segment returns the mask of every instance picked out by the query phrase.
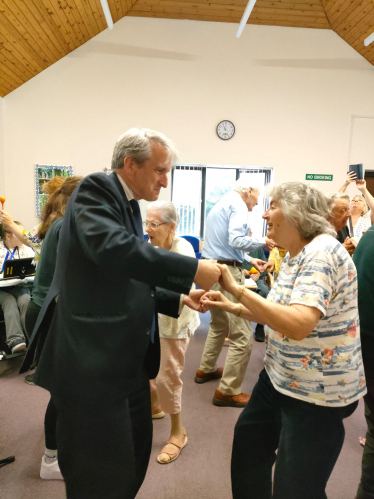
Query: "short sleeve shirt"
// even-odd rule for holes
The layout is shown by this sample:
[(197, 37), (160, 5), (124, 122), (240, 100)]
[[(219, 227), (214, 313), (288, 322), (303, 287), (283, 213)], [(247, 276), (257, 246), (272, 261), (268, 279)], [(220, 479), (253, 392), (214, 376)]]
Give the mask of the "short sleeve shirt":
[(321, 317), (312, 333), (301, 341), (293, 340), (266, 326), (266, 346), (265, 367), (275, 389), (288, 396), (319, 405), (334, 407), (348, 405), (366, 394), (366, 388), (361, 348), (357, 296), (357, 276), (354, 264), (347, 252), (335, 238), (327, 235), (319, 235), (307, 244), (298, 255), (291, 259), (288, 253), (284, 261), (278, 278), (266, 299), (284, 306), (299, 304), (316, 308), (321, 311)]

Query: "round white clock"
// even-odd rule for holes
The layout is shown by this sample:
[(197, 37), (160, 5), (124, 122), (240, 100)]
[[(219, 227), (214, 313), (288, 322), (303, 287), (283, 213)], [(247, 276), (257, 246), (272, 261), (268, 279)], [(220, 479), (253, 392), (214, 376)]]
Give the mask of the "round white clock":
[(216, 129), (218, 137), (222, 139), (223, 140), (228, 140), (232, 138), (235, 133), (235, 128), (234, 124), (230, 121), (226, 120), (222, 120), (217, 126), (217, 129)]

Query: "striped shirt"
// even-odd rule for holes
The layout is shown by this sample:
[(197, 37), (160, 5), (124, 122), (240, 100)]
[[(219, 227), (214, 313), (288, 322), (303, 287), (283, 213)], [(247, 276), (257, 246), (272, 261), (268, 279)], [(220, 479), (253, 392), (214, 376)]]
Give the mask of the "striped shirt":
[(293, 340), (266, 326), (266, 346), (265, 367), (275, 389), (284, 394), (301, 400), (319, 405), (334, 407), (344, 406), (357, 400), (366, 393), (366, 388), (361, 349), (357, 297), (357, 276), (355, 267), (347, 252), (335, 238), (327, 235), (319, 235), (307, 244), (298, 255), (291, 259), (287, 253), (277, 280), (267, 298), (273, 302), (286, 306), (297, 304), (314, 307), (321, 311), (321, 317), (312, 333), (301, 341)]

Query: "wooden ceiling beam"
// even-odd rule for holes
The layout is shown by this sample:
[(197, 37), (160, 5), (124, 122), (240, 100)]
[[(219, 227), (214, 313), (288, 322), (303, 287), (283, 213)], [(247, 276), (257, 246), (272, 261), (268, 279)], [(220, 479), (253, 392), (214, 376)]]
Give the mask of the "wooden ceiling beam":
[(353, 10), (340, 24), (335, 27), (336, 31), (341, 32), (347, 31), (351, 26), (357, 24), (366, 14), (368, 8), (372, 8), (372, 0), (362, 0), (360, 7)]
[[(31, 12), (27, 8), (24, 2), (17, 0), (3, 0), (8, 9), (7, 13), (12, 13), (18, 25), (14, 21), (13, 24), (24, 38), (30, 43), (39, 48), (48, 59), (50, 65), (57, 61), (60, 57), (58, 53), (52, 44), (48, 43), (48, 38), (35, 19)], [(18, 26), (22, 28), (24, 32), (22, 33)], [(3, 15), (8, 15), (5, 11)], [(7, 16), (11, 22), (11, 18)], [(38, 54), (42, 55), (38, 50)]]
[(19, 77), (23, 77), (27, 81), (37, 74), (30, 71), (28, 67), (14, 55), (12, 51), (7, 49), (2, 43), (0, 35), (0, 43), (2, 46), (0, 52), (0, 60), (3, 64), (7, 65), (8, 68), (13, 70)]
[(29, 0), (29, 5), (30, 11), (32, 8), (32, 3), (43, 19), (45, 24), (43, 27), (47, 33), (52, 42), (59, 51), (60, 55), (64, 56), (65, 55), (74, 49), (69, 45), (56, 24), (55, 19), (52, 14), (53, 13), (49, 14), (48, 10), (42, 2), (42, 0)]
[[(33, 59), (41, 69), (46, 69), (50, 64), (47, 58), (46, 60), (44, 53), (41, 55), (37, 52), (19, 32), (2, 12), (0, 12), (0, 24), (2, 27), (2, 33), (12, 44), (16, 46), (22, 47), (23, 51), (26, 55), (26, 58), (29, 57)], [(44, 55), (44, 59), (42, 56)]]
[(364, 19), (350, 30), (344, 34), (344, 40), (351, 45), (364, 33), (365, 33), (371, 29), (374, 31), (374, 5), (370, 11), (369, 11)]
[(91, 6), (91, 8), (99, 28), (100, 32), (106, 29), (107, 28), (107, 24), (103, 15), (102, 6), (101, 8), (100, 0), (88, 0)]
[(71, 44), (72, 49), (78, 48), (81, 44), (78, 38), (65, 13), (65, 10), (62, 6), (60, 0), (42, 0), (48, 11), (52, 16), (55, 16), (55, 22), (56, 24), (67, 41), (67, 43)]
[(14, 69), (10, 69), (8, 65), (6, 64), (1, 60), (0, 61), (0, 75), (1, 73), (5, 74), (15, 82), (17, 87), (23, 84), (26, 80), (23, 76), (22, 78), (16, 74), (13, 70)]
[(75, 3), (81, 14), (81, 16), (85, 23), (88, 31), (91, 36), (92, 37), (100, 33), (100, 30), (97, 23), (92, 11), (91, 7), (87, 0), (75, 0)]
[(15, 57), (21, 62), (25, 65), (28, 66), (30, 71), (35, 75), (37, 74), (47, 67), (47, 66), (44, 62), (42, 66), (36, 61), (22, 45), (3, 27), (0, 21), (0, 40), (6, 49), (14, 53)]
[(8, 72), (8, 74), (12, 75), (15, 80), (15, 81), (19, 81), (19, 86), (21, 85), (30, 79), (26, 76), (13, 64), (4, 56), (3, 51), (0, 51), (0, 64), (2, 68), (2, 71), (7, 72)]
[(75, 0), (69, 0), (68, 4), (70, 13), (71, 13), (73, 19), (75, 24), (83, 36), (84, 41), (87, 41), (91, 39), (93, 35), (89, 34), (88, 27), (83, 19), (81, 15), (80, 9), (78, 8), (77, 3)]
[(351, 13), (355, 11), (357, 7), (359, 7), (364, 0), (349, 0), (348, 4), (345, 4), (345, 9), (338, 15), (333, 15), (329, 18), (331, 26), (333, 29), (337, 29), (337, 28), (345, 19), (351, 15)]

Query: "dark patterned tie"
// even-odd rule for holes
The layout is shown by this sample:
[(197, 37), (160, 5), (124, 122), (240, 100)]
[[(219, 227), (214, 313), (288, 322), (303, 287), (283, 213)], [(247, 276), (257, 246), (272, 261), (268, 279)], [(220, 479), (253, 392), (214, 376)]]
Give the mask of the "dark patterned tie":
[(140, 211), (139, 202), (134, 199), (130, 200), (130, 205), (132, 209), (133, 217), (134, 219), (136, 232), (139, 237), (143, 238), (142, 220)]
[[(135, 223), (135, 228), (138, 236), (142, 238), (144, 237), (143, 234), (142, 221), (139, 204), (135, 199), (130, 200), (130, 205), (132, 209), (134, 221)], [(155, 331), (156, 325), (155, 320), (155, 316), (153, 316), (153, 318), (150, 335), (150, 339), (153, 344), (154, 342)]]

